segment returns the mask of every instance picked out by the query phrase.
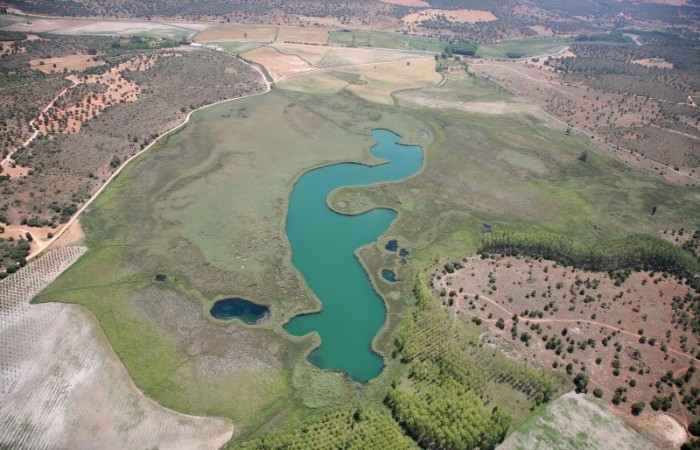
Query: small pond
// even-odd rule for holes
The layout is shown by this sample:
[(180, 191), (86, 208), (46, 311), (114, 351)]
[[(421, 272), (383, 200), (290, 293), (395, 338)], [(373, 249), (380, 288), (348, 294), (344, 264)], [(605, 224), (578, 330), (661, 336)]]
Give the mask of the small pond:
[(258, 323), (263, 319), (269, 316), (270, 308), (264, 305), (259, 305), (241, 298), (226, 298), (215, 302), (210, 310), (210, 314), (216, 319), (225, 320), (235, 318), (240, 320), (247, 324), (254, 324)]
[(397, 281), (396, 275), (395, 272), (389, 269), (382, 269), (381, 273), (383, 278), (387, 281), (393, 283)]
[(166, 275), (162, 274), (156, 274), (154, 278), (156, 282), (162, 282), (166, 281), (167, 277)]
[(398, 241), (394, 239), (394, 240), (387, 241), (389, 242), (385, 245), (385, 249), (392, 252), (396, 252), (398, 249)]

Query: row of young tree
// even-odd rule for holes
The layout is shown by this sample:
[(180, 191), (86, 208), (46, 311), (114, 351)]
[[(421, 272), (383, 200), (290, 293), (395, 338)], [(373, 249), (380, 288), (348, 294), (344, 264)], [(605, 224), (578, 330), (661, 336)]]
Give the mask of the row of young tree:
[(695, 290), (700, 290), (700, 261), (697, 257), (665, 240), (648, 235), (634, 235), (623, 238), (586, 246), (574, 242), (561, 236), (544, 233), (527, 233), (506, 231), (492, 233), (484, 239), (479, 252), (484, 253), (498, 253), (508, 255), (522, 254), (538, 258), (550, 259), (560, 263), (591, 271), (603, 272), (627, 269), (667, 272), (672, 275), (685, 279)]

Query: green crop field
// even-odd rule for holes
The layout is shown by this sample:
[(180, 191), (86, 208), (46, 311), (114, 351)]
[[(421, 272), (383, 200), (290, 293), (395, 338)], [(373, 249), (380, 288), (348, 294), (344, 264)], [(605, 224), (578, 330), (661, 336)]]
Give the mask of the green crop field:
[[(267, 432), (297, 433), (296, 424), (319, 417), (348, 432), (349, 416), (327, 416), (340, 408), (373, 405), (367, 420), (401, 436), (382, 403), (391, 390), (393, 414), (403, 417), (413, 413), (406, 405), (417, 404), (436, 414), (452, 407), (453, 393), (464, 391), (462, 366), (474, 369), (479, 377), (480, 398), (467, 389), (466, 397), (489, 401), (511, 415), (510, 423), (481, 405), (476, 414), (492, 414), (489, 420), (512, 429), (525, 422), (543, 390), (561, 393), (561, 387), (537, 371), (513, 367), (474, 341), (474, 330), (436, 309), (422, 296), (422, 312), (416, 312), (415, 280), (438, 259), (469, 256), (479, 247), (485, 222), (497, 230), (542, 231), (566, 236), (584, 245), (637, 233), (653, 233), (664, 228), (698, 227), (700, 189), (670, 185), (659, 177), (632, 169), (595, 149), (586, 138), (548, 127), (540, 116), (516, 113), (483, 114), (428, 105), (419, 110), (371, 103), (345, 91), (335, 94), (310, 94), (276, 89), (268, 94), (215, 106), (196, 113), (188, 124), (128, 166), (81, 218), (90, 251), (36, 299), (83, 304), (93, 312), (139, 388), (156, 401), (182, 412), (230, 417), (237, 428), (234, 445)], [(338, 373), (318, 370), (305, 357), (318, 342), (315, 337), (293, 338), (281, 328), (293, 316), (316, 309), (319, 304), (293, 266), (284, 227), (289, 193), (296, 179), (310, 168), (341, 161), (378, 163), (369, 155), (371, 129), (387, 128), (403, 136), (405, 142), (423, 146), (427, 154), (424, 170), (406, 181), (369, 187), (339, 189), (328, 202), (341, 213), (356, 213), (378, 205), (393, 208), (400, 214), (383, 239), (357, 252), (388, 308), (388, 321), (373, 346), (387, 359), (383, 375), (361, 386)], [(435, 99), (458, 99), (464, 103), (509, 105), (517, 103), (508, 92), (487, 81), (461, 75), (429, 90)], [(271, 321), (255, 326), (216, 322), (207, 313), (214, 301), (228, 296), (242, 297), (272, 306)], [(405, 260), (383, 248), (389, 238), (398, 239), (411, 253)], [(382, 267), (392, 267), (404, 282), (389, 284), (379, 280)], [(336, 31), (330, 41), (347, 44), (368, 38)], [(450, 383), (434, 385), (436, 371), (452, 371)], [(410, 390), (421, 388), (444, 400), (439, 405)], [(513, 387), (498, 377), (505, 370), (519, 375)], [(396, 348), (397, 337), (419, 353)], [(162, 284), (153, 280), (157, 273), (169, 277)], [(436, 340), (451, 346), (434, 348)], [(279, 436), (280, 446), (292, 437)], [(423, 378), (408, 378), (418, 372)]]
[(372, 32), (357, 30), (335, 30), (330, 32), (329, 44), (358, 47), (371, 47), (393, 49), (431, 52), (438, 53), (442, 52), (445, 43), (437, 39), (419, 36), (403, 35), (380, 32)]
[(475, 56), (485, 58), (531, 57), (555, 53), (561, 50), (570, 44), (571, 40), (558, 38), (556, 39), (543, 39), (535, 39), (513, 40), (503, 41), (494, 45), (479, 45), (477, 50)]

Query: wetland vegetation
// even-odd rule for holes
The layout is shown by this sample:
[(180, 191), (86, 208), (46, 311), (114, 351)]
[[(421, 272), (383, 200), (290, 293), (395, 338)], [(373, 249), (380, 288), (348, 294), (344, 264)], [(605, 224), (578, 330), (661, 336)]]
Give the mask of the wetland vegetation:
[[(521, 362), (510, 360), (479, 338), (479, 326), (462, 315), (447, 314), (426, 287), (426, 269), (472, 254), (482, 245), (484, 224), (495, 232), (545, 233), (571, 237), (572, 245), (587, 246), (669, 228), (693, 229), (700, 214), (697, 188), (671, 185), (649, 173), (639, 172), (596, 150), (585, 137), (548, 126), (539, 116), (518, 112), (519, 101), (496, 85), (477, 77), (454, 73), (441, 87), (429, 88), (432, 104), (400, 106), (404, 98), (421, 95), (421, 90), (402, 93), (395, 105), (374, 104), (348, 91), (329, 94), (277, 89), (263, 96), (222, 104), (195, 113), (190, 123), (137, 159), (105, 190), (82, 219), (90, 251), (36, 299), (84, 304), (93, 311), (136, 384), (154, 400), (182, 412), (230, 417), (238, 427), (230, 446), (250, 441), (249, 448), (282, 448), (305, 430), (333, 427), (333, 439), (375, 447), (388, 435), (408, 446), (433, 442), (442, 449), (457, 445), (491, 447), (529, 418), (532, 409), (564, 392), (563, 381)], [(289, 199), (296, 182), (312, 169), (346, 161), (376, 166), (381, 161), (367, 150), (373, 145), (372, 130), (382, 127), (404, 136), (401, 142), (425, 148), (425, 168), (402, 182), (355, 186), (340, 183), (327, 199), (328, 206), (341, 213), (367, 217), (378, 211), (391, 212), (371, 238), (356, 243), (359, 275), (371, 277), (372, 285), (385, 302), (387, 314), (373, 328), (369, 341), (384, 322), (371, 347), (384, 370), (364, 385), (341, 373), (323, 370), (308, 362), (315, 349), (324, 347), (325, 335), (292, 336), (284, 325), (297, 316), (318, 311), (325, 300), (298, 264), (294, 237), (283, 230), (293, 219)], [(250, 328), (235, 320), (222, 325), (210, 319), (203, 308), (234, 290), (240, 297), (266, 300), (274, 312), (269, 321)], [(456, 97), (467, 107), (471, 103), (499, 105), (501, 114), (476, 113), (467, 108), (442, 109), (440, 103)], [(382, 269), (392, 267), (403, 283), (379, 282)], [(478, 417), (476, 421), (454, 421), (450, 410)], [(323, 448), (330, 438), (321, 432), (312, 448)], [(156, 283), (152, 273), (168, 272), (168, 282)], [(395, 246), (378, 237), (385, 227)], [(341, 286), (331, 276), (328, 289)], [(648, 213), (654, 205), (663, 205), (654, 215)], [(416, 171), (415, 167), (395, 178), (402, 178)]]

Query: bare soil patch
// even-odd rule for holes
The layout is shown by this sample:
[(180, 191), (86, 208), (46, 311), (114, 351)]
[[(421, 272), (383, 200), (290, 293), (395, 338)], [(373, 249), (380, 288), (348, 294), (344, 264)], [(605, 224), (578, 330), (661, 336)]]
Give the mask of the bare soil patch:
[(660, 58), (642, 58), (644, 59), (633, 60), (632, 63), (638, 64), (647, 67), (652, 67), (668, 69), (673, 69), (674, 65), (671, 63)]
[[(495, 260), (473, 257), (463, 260), (464, 267), (451, 274), (437, 274), (434, 283), (436, 291), (445, 299), (445, 305), (459, 314), (465, 314), (485, 324), (491, 333), (491, 342), (515, 352), (512, 356), (572, 378), (582, 372), (589, 378), (588, 392), (599, 388), (604, 401), (611, 402), (617, 389), (624, 389), (619, 404), (611, 406), (632, 421), (648, 420), (655, 412), (650, 406), (654, 397), (670, 399), (665, 410), (686, 425), (699, 417), (697, 408), (684, 405), (684, 401), (694, 403), (694, 395), (700, 395), (700, 377), (691, 369), (700, 350), (698, 335), (688, 326), (694, 315), (684, 309), (698, 295), (680, 281), (663, 275), (646, 272), (633, 272), (617, 279), (606, 273), (595, 273), (564, 267), (553, 262), (510, 257)], [(630, 413), (631, 405), (642, 400), (647, 406), (640, 416), (633, 418)], [(681, 378), (685, 380), (678, 385), (672, 381)]]
[(262, 47), (245, 54), (245, 57), (264, 66), (270, 73), (274, 80), (279, 80), (291, 75), (309, 71), (315, 68), (299, 56), (281, 53), (275, 49), (270, 47)]
[(81, 307), (64, 304), (30, 305), (29, 300), (76, 260), (86, 251), (86, 247), (63, 247), (33, 261), (24, 269), (0, 282), (0, 357), (0, 446), (11, 448), (94, 448), (103, 446), (106, 441), (119, 448), (152, 447), (187, 449), (215, 449), (220, 447), (232, 436), (233, 428), (230, 422), (221, 419), (187, 416), (167, 409), (146, 398), (134, 385), (121, 362), (108, 343), (94, 317)]
[(70, 72), (73, 71), (84, 71), (86, 68), (99, 66), (104, 64), (105, 61), (97, 60), (90, 55), (77, 54), (61, 57), (42, 59), (34, 59), (30, 61), (30, 64), (33, 69), (38, 69), (45, 73), (63, 72), (65, 70)]
[(494, 21), (498, 19), (491, 11), (464, 9), (456, 10), (425, 9), (418, 12), (406, 15), (401, 19), (404, 23), (411, 24), (418, 24), (427, 20), (434, 20), (440, 17), (444, 17), (444, 20), (454, 23), (473, 23)]

